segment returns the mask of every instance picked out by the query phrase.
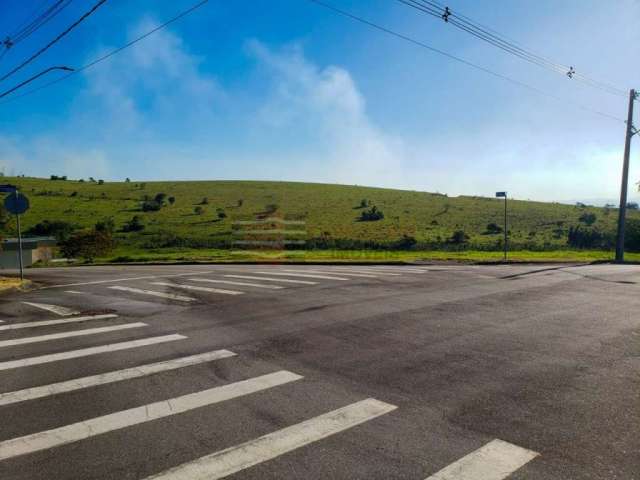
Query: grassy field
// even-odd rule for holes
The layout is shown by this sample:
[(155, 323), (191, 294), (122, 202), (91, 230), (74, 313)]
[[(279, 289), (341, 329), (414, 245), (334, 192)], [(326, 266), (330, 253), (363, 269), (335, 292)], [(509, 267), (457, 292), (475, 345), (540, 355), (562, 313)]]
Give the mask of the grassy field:
[[(2, 182), (16, 184), (30, 199), (32, 208), (22, 217), (25, 230), (44, 220), (63, 220), (81, 227), (92, 227), (98, 220), (112, 218), (116, 224), (118, 247), (110, 258), (141, 261), (146, 259), (160, 261), (214, 259), (226, 260), (270, 257), (293, 257), (313, 259), (395, 257), (399, 260), (427, 258), (432, 259), (494, 260), (500, 259), (502, 235), (487, 232), (488, 223), (503, 224), (503, 200), (479, 197), (450, 197), (440, 194), (354, 186), (283, 182), (242, 181), (152, 182), (98, 182), (5, 177)], [(594, 227), (607, 232), (615, 232), (616, 210), (612, 209), (518, 200), (509, 200), (510, 242), (514, 250), (513, 259), (597, 260), (610, 258), (610, 252), (567, 251), (567, 234), (571, 226), (582, 225), (580, 218), (589, 213), (595, 215)], [(236, 234), (245, 227), (234, 225), (235, 221), (251, 221), (262, 215), (297, 221), (305, 221), (305, 225), (281, 226), (276, 228), (304, 230), (304, 234), (295, 237), (300, 240), (341, 240), (341, 253), (334, 249), (299, 252), (233, 252), (223, 248), (242, 238), (269, 238), (262, 236)], [(363, 252), (349, 247), (349, 241), (369, 242), (371, 248), (380, 248), (402, 239), (404, 235), (416, 238), (418, 251), (396, 252)], [(153, 199), (159, 192), (175, 198), (175, 203), (166, 205), (157, 212), (143, 212), (140, 207), (145, 198)], [(384, 212), (384, 219), (375, 221), (359, 221), (362, 199)], [(128, 233), (118, 231), (135, 215), (139, 216), (144, 226), (143, 231)], [(462, 245), (452, 245), (448, 241), (455, 230), (463, 230), (469, 239)], [(5, 236), (14, 234), (14, 221), (5, 225)], [(640, 219), (638, 211), (630, 211), (630, 218)], [(224, 211), (224, 218), (219, 218), (219, 211)], [(203, 213), (194, 213), (199, 206)]]

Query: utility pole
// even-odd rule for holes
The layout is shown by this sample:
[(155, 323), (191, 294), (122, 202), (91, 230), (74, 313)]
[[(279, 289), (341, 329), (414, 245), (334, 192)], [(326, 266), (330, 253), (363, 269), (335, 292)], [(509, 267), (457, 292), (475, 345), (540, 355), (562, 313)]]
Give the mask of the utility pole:
[(633, 88), (630, 91), (627, 122), (623, 163), (622, 178), (617, 231), (616, 250), (615, 260), (617, 264), (624, 262), (624, 244), (627, 198), (629, 161), (630, 154), (631, 139), (638, 131), (633, 125), (633, 112), (634, 102), (637, 97), (637, 93)]

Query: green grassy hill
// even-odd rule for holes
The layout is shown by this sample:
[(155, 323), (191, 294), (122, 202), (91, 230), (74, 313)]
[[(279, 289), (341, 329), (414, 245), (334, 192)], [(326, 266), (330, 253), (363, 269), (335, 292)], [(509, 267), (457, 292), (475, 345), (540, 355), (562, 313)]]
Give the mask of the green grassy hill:
[[(453, 249), (500, 250), (502, 234), (487, 234), (487, 225), (492, 222), (501, 227), (503, 223), (503, 200), (478, 197), (450, 197), (441, 194), (355, 186), (284, 182), (246, 181), (141, 182), (108, 182), (104, 183), (4, 177), (3, 182), (16, 184), (30, 199), (32, 208), (22, 219), (25, 230), (44, 220), (61, 220), (73, 223), (80, 227), (90, 227), (100, 220), (112, 217), (118, 230), (136, 214), (145, 226), (141, 232), (117, 233), (118, 253), (124, 255), (128, 252), (157, 251), (180, 248), (221, 248), (229, 245), (234, 237), (234, 221), (253, 219), (271, 209), (280, 218), (306, 221), (306, 240), (321, 239), (337, 242), (339, 247), (348, 248), (350, 241), (369, 242), (370, 247), (379, 247), (398, 241), (405, 235), (416, 238), (419, 249)], [(564, 204), (509, 200), (510, 241), (514, 248), (530, 250), (555, 250), (567, 248), (567, 236), (570, 227), (585, 224), (579, 219), (587, 212), (597, 217), (593, 226), (602, 231), (614, 233), (617, 215), (615, 209), (580, 207)], [(140, 207), (145, 198), (153, 199), (159, 192), (176, 199), (173, 205), (168, 204), (156, 212), (143, 212)], [(363, 198), (384, 212), (384, 220), (359, 222)], [(448, 241), (455, 230), (463, 230), (468, 237), (466, 244), (453, 247)], [(5, 227), (5, 236), (13, 233), (13, 221)], [(222, 209), (227, 218), (218, 219), (218, 209)], [(639, 212), (632, 211), (629, 218), (640, 218)], [(197, 206), (202, 208), (203, 214), (193, 213)], [(208, 203), (200, 204), (206, 196)]]

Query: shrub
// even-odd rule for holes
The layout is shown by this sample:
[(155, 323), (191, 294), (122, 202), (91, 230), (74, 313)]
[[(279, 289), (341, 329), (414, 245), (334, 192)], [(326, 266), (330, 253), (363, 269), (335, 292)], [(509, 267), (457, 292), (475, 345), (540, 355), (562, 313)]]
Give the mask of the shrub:
[(96, 223), (94, 228), (96, 232), (105, 232), (110, 234), (110, 235), (114, 233), (115, 228), (115, 224), (113, 218), (107, 218), (103, 220)]
[(219, 219), (223, 219), (227, 217), (227, 214), (223, 211), (225, 210), (219, 210), (217, 213), (217, 215)]
[(89, 262), (93, 261), (96, 257), (107, 255), (113, 249), (114, 243), (112, 236), (109, 232), (102, 231), (98, 231), (94, 230), (84, 230), (74, 234), (61, 244), (61, 251), (64, 256), (68, 258), (82, 258)]
[(205, 205), (209, 203), (209, 201), (207, 197), (203, 197), (202, 201), (201, 199), (200, 205)]
[(168, 196), (168, 200), (169, 204), (173, 205), (174, 204), (176, 200), (174, 196), (170, 196), (169, 198)]
[(370, 209), (362, 211), (360, 217), (360, 221), (375, 221), (380, 220), (384, 218), (384, 213), (380, 210), (374, 205)]
[(493, 222), (492, 222), (488, 224), (487, 225), (485, 234), (496, 234), (501, 233), (504, 231), (503, 230), (500, 226)]
[(634, 202), (628, 202), (626, 205), (627, 209), (634, 210), (638, 210), (639, 208), (639, 207), (638, 203)]
[(613, 233), (604, 232), (594, 227), (572, 226), (569, 230), (567, 240), (567, 244), (572, 247), (579, 248), (601, 248), (608, 249), (612, 247), (615, 241)]
[(131, 181), (129, 177), (128, 176), (125, 180), (125, 183), (130, 183), (130, 181)]
[(448, 242), (454, 244), (462, 244), (468, 241), (469, 238), (464, 231), (465, 230), (456, 230), (449, 239)]
[(237, 202), (237, 206), (240, 207), (244, 206), (243, 205), (243, 201), (244, 203), (243, 199), (239, 199)]
[(124, 232), (136, 232), (144, 230), (145, 227), (141, 220), (141, 217), (137, 215), (134, 215), (131, 220), (124, 224), (122, 230)]
[(589, 226), (594, 224), (597, 218), (595, 214), (593, 213), (584, 213), (579, 217), (579, 221)]
[(202, 215), (204, 213), (204, 209), (200, 206), (196, 206), (194, 209), (194, 213), (197, 215)]
[(165, 200), (167, 196), (165, 193), (157, 193), (154, 199), (155, 199), (156, 202), (162, 205)]
[(65, 181), (67, 180), (67, 176), (65, 175), (66, 176), (51, 175), (50, 178), (50, 180), (58, 180)]
[(98, 179), (98, 185), (102, 185), (104, 184), (104, 180), (100, 179), (99, 181)]
[(62, 221), (51, 221), (45, 220), (28, 229), (25, 233), (29, 235), (40, 236), (54, 236), (58, 242), (62, 242), (68, 239), (77, 227), (76, 225)]
[(362, 199), (360, 203), (359, 208), (367, 208), (369, 205), (369, 201), (366, 199)]
[(162, 205), (154, 200), (148, 200), (143, 202), (141, 208), (143, 212), (155, 212), (160, 210), (162, 206)]
[(77, 193), (79, 192), (75, 191), (71, 193), (70, 196), (71, 197), (75, 197), (79, 194)]

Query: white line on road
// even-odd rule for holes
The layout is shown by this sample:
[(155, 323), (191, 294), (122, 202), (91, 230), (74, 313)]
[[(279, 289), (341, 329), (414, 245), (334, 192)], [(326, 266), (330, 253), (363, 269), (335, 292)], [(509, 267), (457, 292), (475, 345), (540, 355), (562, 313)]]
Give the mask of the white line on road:
[(241, 275), (234, 275), (228, 274), (224, 277), (233, 278), (246, 279), (253, 280), (274, 281), (288, 283), (298, 284), (313, 285), (317, 285), (317, 282), (300, 280), (284, 279), (278, 278), (264, 277)]
[(152, 282), (153, 285), (164, 286), (181, 289), (196, 291), (201, 291), (205, 292), (222, 294), (231, 295), (237, 295), (244, 294), (244, 292), (240, 291), (229, 290), (198, 286), (160, 282)]
[(72, 290), (66, 290), (65, 293), (76, 294), (84, 294), (84, 292)]
[(64, 324), (82, 322), (93, 320), (109, 319), (119, 317), (115, 314), (101, 314), (103, 315), (84, 316), (62, 319), (32, 322), (9, 324), (0, 326), (0, 331), (12, 330), (47, 326)]
[(148, 325), (139, 321), (134, 323), (130, 323), (105, 327), (100, 327), (53, 334), (0, 341), (0, 348), (12, 346), (36, 343), (54, 340), (74, 337), (98, 334), (128, 329), (144, 327)]
[(301, 277), (331, 280), (347, 281), (350, 279), (336, 276), (330, 276), (316, 275), (300, 273), (286, 273), (270, 272), (258, 271), (254, 273), (263, 274), (281, 276), (288, 276)]
[(375, 270), (395, 272), (410, 273), (426, 273), (430, 270), (412, 267), (399, 267), (377, 266), (366, 267)]
[(362, 267), (353, 268), (341, 267), (333, 267), (332, 265), (331, 270), (336, 271), (340, 273), (347, 272), (352, 272), (368, 274), (376, 275), (381, 276), (379, 275), (386, 276), (402, 276), (402, 274), (400, 273), (383, 272), (383, 271), (378, 269), (374, 270), (366, 267), (362, 268)]
[(77, 311), (66, 307), (55, 305), (38, 303), (30, 302), (21, 302), (24, 304), (37, 308), (49, 311), (58, 315), (63, 316), (68, 316), (81, 313)]
[(205, 271), (201, 272), (187, 272), (175, 274), (159, 275), (149, 275), (137, 277), (128, 277), (116, 279), (110, 279), (82, 282), (64, 284), (47, 286), (40, 288), (40, 290), (56, 288), (62, 288), (76, 286), (95, 285), (107, 283), (143, 280), (163, 278), (169, 278), (193, 275), (201, 275), (215, 273), (215, 271)]
[[(371, 273), (366, 274), (355, 272), (346, 272), (342, 271), (336, 272), (317, 270), (313, 270), (305, 269), (304, 271), (305, 273), (325, 275), (338, 275), (359, 277), (368, 278), (376, 278), (377, 274)], [(281, 271), (288, 272), (298, 272), (301, 270), (287, 270), (285, 269)]]
[(539, 453), (496, 439), (453, 463), (425, 480), (503, 480), (530, 461), (537, 457)]
[(123, 350), (179, 340), (186, 339), (186, 336), (175, 334), (167, 335), (117, 343), (52, 354), (9, 361), (0, 362), (0, 371), (42, 364), (70, 359)]
[(282, 289), (287, 288), (283, 286), (273, 285), (258, 284), (256, 283), (242, 282), (226, 280), (213, 279), (203, 278), (193, 278), (188, 281), (201, 282), (218, 283), (234, 285), (241, 286), (247, 286), (266, 289)]
[(123, 291), (127, 292), (153, 296), (158, 297), (174, 300), (187, 302), (196, 301), (196, 298), (174, 294), (162, 292), (154, 291), (123, 286), (112, 286), (107, 288), (115, 290)]
[(288, 371), (280, 371), (274, 373), (202, 391), (125, 410), (64, 426), (50, 430), (36, 433), (0, 442), (0, 460), (11, 458), (72, 443), (95, 436), (185, 412), (221, 402), (304, 378)]
[(152, 476), (147, 480), (215, 480), (223, 478), (291, 451), (356, 426), (392, 411), (398, 407), (370, 398), (313, 418), (244, 443), (200, 458)]
[(29, 388), (0, 394), (0, 406), (16, 403), (101, 385), (142, 377), (161, 372), (169, 371), (216, 360), (235, 356), (236, 354), (227, 350), (217, 350), (211, 352), (173, 359), (166, 361), (143, 365), (126, 369), (70, 380), (52, 384)]

